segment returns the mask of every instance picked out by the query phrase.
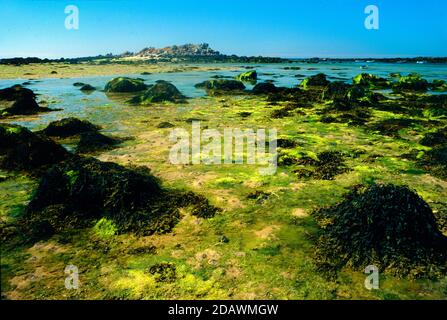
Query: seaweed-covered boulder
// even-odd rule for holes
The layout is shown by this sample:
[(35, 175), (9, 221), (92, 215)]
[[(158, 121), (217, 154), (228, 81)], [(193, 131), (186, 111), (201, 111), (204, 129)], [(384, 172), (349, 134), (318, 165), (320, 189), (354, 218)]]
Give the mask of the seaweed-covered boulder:
[(269, 82), (263, 82), (255, 85), (252, 90), (252, 93), (257, 94), (266, 94), (275, 93), (279, 91), (279, 88), (278, 88), (273, 84)]
[(49, 108), (39, 106), (35, 99), (29, 96), (25, 96), (19, 98), (13, 102), (11, 106), (0, 110), (0, 117), (5, 117), (15, 115), (31, 115), (36, 114), (41, 112), (45, 112), (56, 111)]
[(328, 85), (329, 83), (330, 82), (326, 79), (326, 75), (323, 73), (319, 73), (319, 74), (306, 78), (300, 83), (300, 86), (306, 89), (310, 87), (323, 87)]
[(88, 153), (92, 153), (112, 149), (122, 142), (122, 140), (115, 138), (106, 136), (96, 131), (92, 131), (90, 132), (84, 132), (80, 134), (80, 139), (77, 146), (76, 151), (77, 153), (81, 153), (83, 154)]
[(91, 123), (88, 121), (72, 117), (68, 117), (70, 118), (65, 118), (60, 120), (51, 122), (46, 128), (41, 131), (45, 135), (53, 137), (68, 137), (76, 135), (87, 132), (94, 132), (99, 131), (100, 127)]
[(369, 265), (375, 265), (383, 273), (391, 273), (398, 276), (435, 276), (443, 274), (447, 271), (447, 238), (439, 230), (433, 212), (424, 200), (415, 192), (404, 186), (386, 185), (373, 185), (369, 187), (358, 187), (345, 196), (344, 200), (334, 206), (318, 210), (313, 214), (323, 228), (322, 233), (316, 245), (316, 257), (319, 267), (323, 270), (331, 272), (338, 270), (345, 266), (360, 270)]
[(237, 80), (245, 82), (255, 82), (257, 79), (257, 72), (254, 70), (250, 70), (245, 72), (244, 72), (240, 74), (236, 77), (236, 81)]
[(78, 228), (90, 227), (105, 217), (113, 226), (114, 233), (133, 232), (144, 235), (148, 235), (157, 232), (161, 233), (170, 231), (180, 219), (179, 207), (193, 206), (192, 214), (201, 217), (208, 217), (213, 215), (217, 212), (217, 208), (211, 206), (205, 198), (191, 193), (181, 193), (164, 190), (157, 179), (150, 172), (148, 168), (126, 168), (115, 163), (103, 162), (93, 158), (75, 157), (54, 166), (43, 175), (36, 191), (23, 216), (20, 224), (30, 240), (37, 240), (68, 229), (72, 230)]
[(139, 96), (133, 98), (130, 102), (136, 103), (140, 103), (144, 104), (146, 103), (150, 103), (167, 102), (165, 101), (174, 102), (185, 102), (186, 97), (172, 84), (166, 81), (159, 80), (143, 93)]
[(87, 84), (83, 83), (84, 82), (76, 82), (72, 84), (74, 85), (73, 86), (77, 87), (81, 87)]
[(106, 85), (104, 90), (107, 92), (116, 93), (126, 93), (143, 91), (143, 90), (147, 89), (147, 85), (145, 84), (144, 83), (143, 79), (123, 77), (118, 77), (120, 78), (115, 78), (108, 82)]
[(209, 95), (227, 94), (232, 93), (239, 93), (245, 89), (245, 85), (240, 81), (235, 80), (219, 79), (214, 80), (208, 80), (201, 83), (195, 85), (195, 87), (201, 89), (205, 89)]
[(430, 85), (430, 87), (433, 91), (440, 92), (447, 92), (447, 82), (443, 80), (434, 80)]
[(27, 171), (34, 171), (56, 163), (65, 159), (70, 155), (66, 149), (44, 136), (34, 133), (23, 127), (17, 125), (5, 124), (0, 124), (0, 168), (8, 170)]
[(367, 87), (371, 89), (383, 89), (388, 88), (390, 87), (390, 83), (387, 79), (371, 74), (366, 73), (362, 73), (353, 78), (353, 84), (355, 85)]
[(351, 87), (352, 86), (342, 81), (333, 81), (335, 82), (330, 82), (324, 89), (322, 93), (322, 99), (325, 100), (341, 99), (345, 98), (348, 92), (348, 91)]
[(96, 89), (96, 88), (88, 84), (84, 84), (80, 89), (82, 91), (88, 92), (95, 91)]
[(15, 85), (8, 88), (2, 89), (0, 89), (0, 100), (9, 101), (13, 101), (17, 100), (21, 98), (28, 98), (35, 99), (36, 95), (35, 94), (31, 89), (25, 88), (20, 85)]
[(393, 89), (396, 91), (408, 91), (425, 92), (429, 89), (429, 84), (427, 80), (423, 79), (420, 75), (415, 73), (411, 73), (411, 74), (401, 77), (398, 82), (394, 84)]

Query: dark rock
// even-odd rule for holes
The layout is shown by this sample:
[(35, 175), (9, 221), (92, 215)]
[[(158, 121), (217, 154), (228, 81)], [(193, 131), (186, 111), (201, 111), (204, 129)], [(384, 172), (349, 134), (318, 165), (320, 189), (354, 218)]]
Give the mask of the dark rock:
[(362, 73), (353, 78), (353, 83), (354, 85), (363, 86), (372, 89), (385, 89), (390, 87), (391, 83), (387, 80), (384, 78), (379, 77), (375, 75), (366, 73)]
[(80, 82), (77, 82), (73, 83), (73, 86), (77, 87), (81, 87), (85, 85), (85, 83)]
[(138, 92), (147, 89), (147, 86), (142, 79), (138, 79), (125, 77), (118, 77), (120, 78), (115, 78), (108, 82), (105, 87), (105, 91), (108, 92), (117, 93), (121, 93)]
[(407, 76), (404, 76), (400, 78), (398, 82), (394, 84), (393, 89), (393, 90), (398, 92), (401, 91), (406, 91), (425, 92), (429, 89), (429, 84), (427, 80), (423, 79), (420, 75), (413, 73), (412, 73)]
[(48, 136), (55, 137), (67, 137), (77, 135), (82, 133), (91, 132), (97, 132), (100, 128), (100, 127), (89, 122), (85, 120), (81, 120), (77, 118), (69, 117), (71, 118), (64, 118), (64, 119), (52, 122), (44, 129), (40, 132)]
[(95, 91), (96, 89), (96, 88), (88, 84), (83, 85), (80, 89), (82, 91)]
[(0, 100), (13, 101), (17, 100), (20, 98), (28, 98), (35, 99), (36, 95), (34, 93), (31, 89), (25, 88), (20, 85), (15, 85), (13, 86), (8, 88), (2, 89), (0, 89)]
[(269, 82), (262, 82), (264, 83), (259, 83), (254, 86), (252, 90), (253, 93), (256, 94), (266, 94), (275, 93), (279, 91), (279, 89), (273, 84)]
[(84, 132), (80, 134), (80, 139), (77, 146), (76, 151), (78, 153), (83, 153), (81, 154), (97, 152), (112, 149), (122, 142), (122, 139), (112, 138), (104, 135), (96, 131), (92, 131), (90, 132)]
[(61, 161), (69, 157), (69, 153), (61, 146), (44, 136), (34, 133), (23, 127), (16, 125), (4, 124), (0, 124), (0, 168), (8, 170), (12, 170), (32, 172)]
[(305, 89), (307, 89), (310, 87), (323, 87), (328, 85), (329, 83), (330, 82), (326, 79), (326, 75), (322, 73), (319, 73), (319, 74), (309, 77), (303, 80), (299, 85)]
[(251, 70), (242, 73), (237, 76), (236, 79), (237, 80), (245, 82), (252, 82), (257, 80), (257, 73), (255, 70)]
[(171, 123), (167, 122), (162, 122), (158, 124), (157, 127), (158, 128), (172, 128), (176, 126)]
[(131, 100), (132, 103), (141, 103), (143, 104), (150, 103), (167, 102), (184, 103), (186, 98), (174, 85), (166, 81), (158, 80), (155, 85), (152, 86), (139, 96), (136, 97)]
[(201, 83), (195, 85), (196, 88), (205, 89), (209, 95), (214, 95), (234, 93), (238, 94), (245, 89), (245, 85), (241, 81), (233, 80), (217, 79), (219, 80), (208, 80)]

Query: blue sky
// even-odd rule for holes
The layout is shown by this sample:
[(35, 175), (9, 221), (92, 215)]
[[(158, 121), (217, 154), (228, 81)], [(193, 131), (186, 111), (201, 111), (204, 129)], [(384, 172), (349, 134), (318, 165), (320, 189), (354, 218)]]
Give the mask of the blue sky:
[[(148, 46), (160, 47), (175, 44), (207, 42), (215, 49), (227, 54), (296, 57), (385, 57), (408, 56), (447, 56), (447, 0), (410, 1), (398, 0), (257, 0), (162, 0), (100, 0), (68, 1), (18, 0), (0, 0), (0, 57), (33, 56), (54, 58), (73, 57), (130, 51), (136, 51)], [(380, 30), (367, 30), (364, 26), (365, 15), (364, 8), (370, 4), (377, 5), (380, 11)], [(64, 24), (65, 18), (64, 7), (71, 4), (79, 6), (79, 30), (66, 30)]]

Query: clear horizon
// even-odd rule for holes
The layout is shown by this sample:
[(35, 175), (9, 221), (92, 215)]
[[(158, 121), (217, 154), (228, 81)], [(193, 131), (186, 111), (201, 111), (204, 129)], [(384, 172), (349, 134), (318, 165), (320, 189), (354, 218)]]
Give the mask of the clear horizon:
[[(150, 0), (144, 1), (46, 1), (0, 0), (0, 58), (24, 57), (55, 58), (70, 58), (122, 53), (126, 51), (138, 52), (145, 47), (163, 47), (188, 43), (209, 43), (212, 48), (224, 54), (235, 54), (241, 56), (264, 56), (290, 58), (370, 58), (447, 57), (447, 29), (446, 25), (447, 1), (433, 0), (422, 3), (408, 2), (401, 0), (390, 1), (380, 0), (373, 1), (355, 0), (317, 0), (312, 2), (280, 0), (274, 3), (263, 1), (248, 1), (241, 3), (231, 0), (222, 4), (203, 0), (189, 1), (167, 1), (162, 3)], [(363, 10), (372, 3), (379, 8), (380, 30), (367, 30), (364, 26), (366, 15)], [(64, 10), (67, 5), (76, 5), (79, 9), (79, 30), (66, 30), (64, 23), (66, 16)]]

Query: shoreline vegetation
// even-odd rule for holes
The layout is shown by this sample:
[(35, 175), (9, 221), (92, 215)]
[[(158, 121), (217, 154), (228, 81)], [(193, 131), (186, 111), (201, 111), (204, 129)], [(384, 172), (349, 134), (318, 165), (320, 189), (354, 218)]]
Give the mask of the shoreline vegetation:
[[(60, 92), (43, 93), (19, 84), (0, 89), (0, 219), (2, 299), (433, 299), (445, 299), (447, 292), (447, 109), (447, 82), (441, 79), (427, 79), (416, 73), (389, 74), (386, 78), (364, 71), (345, 81), (331, 81), (327, 75), (318, 71), (287, 88), (261, 79), (260, 68), (209, 63), (201, 65), (176, 61), (136, 62), (134, 58), (175, 57), (181, 60), (194, 51), (201, 57), (215, 59), (220, 53), (203, 44), (168, 47), (162, 49), (146, 48), (136, 54), (127, 53), (121, 57), (125, 62), (112, 62), (114, 58), (70, 63), (66, 61), (0, 65), (0, 78), (39, 77), (87, 77), (94, 74), (105, 76), (100, 86), (74, 80)], [(274, 128), (279, 132), (275, 142), (278, 158), (276, 175), (261, 175), (254, 165), (172, 164), (168, 159), (172, 145), (169, 138), (172, 127), (189, 131), (196, 120), (208, 129), (243, 128)], [(139, 78), (137, 74), (234, 70), (232, 77), (219, 75), (191, 85), (204, 93), (199, 97), (191, 97), (174, 81)], [(68, 265), (80, 268), (80, 290), (65, 290), (63, 269)], [(380, 269), (380, 290), (366, 290), (364, 269), (371, 264)], [(81, 101), (73, 113), (66, 112), (67, 101)], [(300, 68), (285, 62), (277, 73)], [(202, 160), (211, 156), (200, 149)], [(117, 73), (130, 75), (113, 77)], [(44, 118), (53, 113), (56, 118)], [(34, 127), (34, 121), (44, 119)]]

